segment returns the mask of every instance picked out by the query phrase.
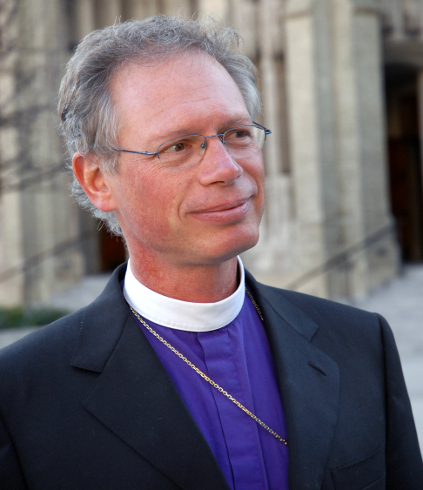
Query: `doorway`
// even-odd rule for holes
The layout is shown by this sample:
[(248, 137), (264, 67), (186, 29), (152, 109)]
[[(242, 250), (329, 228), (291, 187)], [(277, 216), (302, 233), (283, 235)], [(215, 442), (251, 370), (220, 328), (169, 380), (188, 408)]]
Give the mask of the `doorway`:
[(402, 65), (390, 65), (385, 68), (386, 82), (386, 101), (388, 125), (388, 151), (389, 173), (389, 185), (391, 209), (397, 224), (398, 236), (404, 261), (411, 262), (423, 261), (423, 208), (421, 149), (419, 134), (419, 125), (417, 83), (417, 73), (414, 68)]

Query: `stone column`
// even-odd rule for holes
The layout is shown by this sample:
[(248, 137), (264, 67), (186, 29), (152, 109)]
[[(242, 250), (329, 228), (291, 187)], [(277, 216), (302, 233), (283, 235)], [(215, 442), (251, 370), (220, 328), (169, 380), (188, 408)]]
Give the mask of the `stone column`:
[(121, 0), (102, 0), (98, 8), (96, 8), (95, 14), (96, 28), (100, 28), (117, 23), (121, 21), (122, 11)]
[[(295, 253), (298, 275), (320, 267), (321, 271), (304, 286), (306, 291), (325, 296), (361, 295), (395, 274), (397, 265), (397, 251), (395, 239), (388, 233), (392, 224), (387, 190), (383, 96), (380, 45), (379, 12), (374, 1), (368, 0), (304, 0), (300, 2), (292, 0), (287, 3), (287, 56), (291, 162), (294, 181), (294, 194), (296, 229)], [(332, 259), (349, 250), (348, 258), (333, 267)], [(388, 234), (368, 245), (382, 229)], [(325, 265), (328, 272), (322, 273)]]
[(286, 143), (284, 122), (286, 116), (284, 103), (285, 95), (284, 91), (283, 26), (278, 21), (281, 4), (272, 0), (261, 0), (258, 6), (257, 17), (257, 47), (260, 53), (259, 70), (260, 91), (262, 92), (262, 123), (273, 131), (268, 138), (263, 151), (266, 177), (266, 208), (261, 231), (260, 241), (255, 252), (255, 263), (252, 267), (255, 271), (266, 275), (267, 282), (276, 283), (281, 282), (281, 276), (286, 274), (289, 252), (291, 216), (291, 180), (288, 174), (283, 172), (289, 165), (283, 160), (287, 153), (283, 151)]
[(16, 84), (14, 75), (16, 63), (16, 51), (13, 47), (18, 35), (18, 23), (17, 16), (13, 9), (14, 5), (9, 1), (9, 8), (5, 8), (0, 16), (0, 24), (2, 47), (2, 55), (0, 59), (0, 170), (0, 299), (0, 305), (5, 306), (18, 305), (21, 301), (23, 296), (24, 278), (20, 271), (23, 252), (22, 247), (22, 229), (20, 223), (21, 210), (19, 192), (17, 188), (13, 188), (12, 184), (16, 182), (18, 172), (14, 170), (19, 159), (19, 136), (14, 120), (16, 112)]
[(256, 62), (258, 70), (258, 88), (262, 96), (262, 110), (256, 121), (271, 129), (272, 133), (267, 139), (263, 152), (266, 181), (266, 207), (260, 229), (260, 240), (256, 247), (243, 254), (244, 263), (255, 274), (258, 279), (269, 284), (282, 286), (286, 281), (287, 271), (290, 266), (289, 253), (291, 223), (291, 181), (287, 172), (289, 165), (286, 160), (286, 117), (284, 71), (285, 67), (283, 33), (283, 4), (278, 0), (261, 0), (257, 2), (236, 0), (232, 5), (236, 28), (244, 38), (244, 53)]
[[(289, 107), (288, 116), (290, 135), (290, 159), (293, 177), (295, 233), (292, 258), (296, 272), (300, 276), (322, 264), (337, 251), (339, 243), (339, 232), (337, 220), (337, 204), (338, 198), (335, 141), (335, 131), (332, 70), (330, 52), (330, 31), (328, 17), (328, 2), (324, 0), (309, 0), (305, 1), (289, 0), (287, 4), (286, 19), (286, 38), (287, 84)], [(302, 289), (310, 293), (326, 296), (330, 295), (330, 285), (329, 274), (321, 274), (305, 284)]]
[[(380, 40), (379, 12), (376, 3), (370, 0), (331, 0), (332, 6), (333, 55), (336, 104), (337, 136), (337, 163), (339, 175), (340, 197), (340, 219), (344, 244), (346, 248), (364, 241), (382, 229), (388, 230), (393, 224), (389, 209), (384, 106), (383, 105), (382, 68)], [(394, 235), (389, 235), (370, 246), (366, 246), (362, 252), (356, 253), (351, 258), (347, 293), (355, 296), (366, 294), (369, 289), (379, 284), (395, 274), (397, 267), (397, 248)]]
[(206, 14), (212, 17), (220, 23), (224, 25), (230, 25), (232, 20), (230, 13), (231, 12), (230, 5), (230, 0), (198, 0), (197, 4), (198, 6), (198, 14)]
[[(77, 45), (85, 36), (100, 26), (104, 22), (108, 22), (107, 17), (110, 13), (110, 23), (113, 23), (112, 16), (120, 15), (120, 12), (114, 11), (112, 6), (112, 10), (107, 12), (106, 16), (103, 14), (99, 19), (97, 6), (95, 0), (75, 0), (72, 11), (71, 18), (66, 21), (71, 25), (70, 33), (73, 45)], [(93, 219), (90, 214), (79, 208), (72, 200), (71, 205), (76, 207), (74, 211), (78, 218), (78, 225), (80, 240), (80, 248), (84, 263), (84, 273), (88, 274), (97, 273), (100, 267), (99, 240), (97, 228), (98, 224), (97, 220)], [(109, 7), (106, 3), (103, 7)], [(66, 158), (70, 158), (67, 154), (66, 152)], [(72, 54), (69, 51), (68, 56)], [(63, 197), (68, 199), (68, 196)]]
[[(404, 20), (403, 1), (399, 0), (390, 0), (388, 8), (390, 12), (392, 20), (393, 31), (392, 35), (392, 39), (399, 40), (404, 39)], [(365, 7), (371, 4), (371, 8), (375, 8), (375, 2), (370, 2), (366, 0), (364, 3)], [(359, 6), (359, 2), (355, 2)]]
[(80, 255), (77, 249), (77, 242), (70, 246), (78, 237), (76, 214), (68, 197), (67, 181), (63, 176), (62, 156), (63, 150), (56, 132), (57, 120), (55, 113), (56, 95), (67, 42), (64, 37), (62, 2), (41, 0), (21, 1), (16, 16), (18, 34), (17, 39), (15, 73), (15, 95), (17, 118), (16, 132), (18, 136), (15, 143), (19, 157), (13, 169), (14, 175), (8, 174), (8, 180), (16, 185), (17, 192), (2, 196), (2, 220), (8, 234), (3, 243), (6, 254), (13, 261), (10, 265), (21, 271), (18, 278), (16, 274), (9, 284), (21, 282), (19, 290), (12, 287), (13, 294), (2, 296), (1, 301), (8, 303), (12, 302), (33, 305), (47, 300), (53, 292), (57, 292), (73, 283), (82, 273)]
[(78, 42), (86, 35), (95, 29), (96, 23), (95, 24), (96, 13), (94, 9), (94, 0), (76, 0), (74, 4), (73, 19), (74, 34), (76, 42)]
[(159, 13), (157, 0), (127, 0), (124, 4), (125, 19), (143, 19)]
[(257, 21), (258, 11), (260, 8), (260, 4), (252, 0), (227, 0), (229, 4), (231, 23), (240, 35), (242, 38), (242, 52), (251, 59), (257, 63), (258, 28)]

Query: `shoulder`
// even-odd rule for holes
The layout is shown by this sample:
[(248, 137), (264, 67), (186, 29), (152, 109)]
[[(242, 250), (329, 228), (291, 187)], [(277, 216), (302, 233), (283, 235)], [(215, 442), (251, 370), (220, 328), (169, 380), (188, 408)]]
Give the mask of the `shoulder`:
[(84, 311), (78, 311), (47, 326), (43, 327), (12, 344), (0, 350), (0, 418), (10, 427), (24, 425), (19, 419), (25, 416), (25, 412), (41, 410), (48, 414), (51, 407), (63, 400), (63, 393), (73, 385), (75, 374), (71, 362), (79, 334)]
[(260, 284), (249, 276), (248, 281), (256, 300), (268, 319), (270, 332), (280, 328), (293, 330), (328, 354), (336, 357), (343, 362), (343, 356), (349, 356), (361, 358), (365, 356), (382, 359), (385, 343), (394, 344), (392, 333), (387, 323), (380, 315), (336, 302), (296, 292), (284, 290)]
[(6, 347), (0, 350), (0, 378), (2, 383), (5, 382), (11, 369), (13, 373), (13, 378), (14, 382), (21, 371), (28, 373), (37, 371), (41, 365), (45, 367), (53, 364), (57, 366), (62, 363), (69, 364), (77, 341), (85, 310), (84, 309), (62, 318), (49, 325), (42, 327), (21, 339)]
[(285, 312), (286, 315), (291, 316), (300, 313), (307, 316), (320, 324), (334, 323), (361, 324), (363, 323), (378, 324), (381, 317), (376, 313), (365, 311), (355, 307), (330, 300), (321, 298), (298, 292), (281, 289), (259, 283), (247, 272), (247, 285), (253, 288), (258, 301), (266, 303), (269, 307), (279, 312)]
[(279, 298), (290, 303), (315, 320), (321, 326), (332, 324), (354, 326), (358, 328), (361, 326), (366, 326), (379, 325), (380, 319), (380, 315), (376, 313), (363, 310), (355, 307), (331, 300), (321, 298), (302, 293), (291, 291), (281, 290), (275, 289), (273, 298)]
[(69, 370), (76, 347), (83, 339), (89, 329), (99, 325), (100, 335), (97, 344), (101, 344), (101, 330), (106, 331), (113, 329), (118, 313), (122, 313), (123, 296), (120, 291), (119, 282), (122, 271), (122, 267), (116, 270), (102, 294), (91, 304), (44, 327), (40, 328), (27, 336), (0, 350), (0, 382), (7, 381), (8, 373), (12, 372), (14, 381), (21, 372), (26, 378), (39, 375), (42, 371), (58, 372), (65, 367)]

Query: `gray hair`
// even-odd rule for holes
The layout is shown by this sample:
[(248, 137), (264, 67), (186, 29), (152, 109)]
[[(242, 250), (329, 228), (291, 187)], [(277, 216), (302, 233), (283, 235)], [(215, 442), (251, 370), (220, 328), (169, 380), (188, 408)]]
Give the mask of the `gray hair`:
[[(114, 74), (124, 63), (134, 61), (143, 63), (160, 62), (182, 52), (193, 51), (203, 52), (211, 56), (225, 68), (237, 85), (244, 99), (248, 111), (254, 121), (260, 109), (260, 100), (256, 85), (255, 67), (247, 57), (239, 54), (240, 37), (233, 29), (220, 27), (216, 22), (212, 21), (206, 23), (159, 15), (143, 20), (131, 20), (95, 31), (86, 36), (78, 46), (74, 55), (67, 64), (59, 92), (58, 110), (61, 118), (60, 133), (64, 136), (71, 156), (76, 152), (91, 153), (98, 157), (103, 170), (112, 174), (117, 172), (119, 154), (112, 149), (118, 147), (117, 139), (119, 128), (119, 122), (110, 95), (110, 82)], [(104, 221), (111, 232), (122, 237), (122, 230), (113, 212), (102, 212), (91, 203), (79, 183), (74, 176), (72, 187), (72, 194), (83, 208), (88, 209), (96, 217)], [(71, 162), (66, 165), (71, 169)]]

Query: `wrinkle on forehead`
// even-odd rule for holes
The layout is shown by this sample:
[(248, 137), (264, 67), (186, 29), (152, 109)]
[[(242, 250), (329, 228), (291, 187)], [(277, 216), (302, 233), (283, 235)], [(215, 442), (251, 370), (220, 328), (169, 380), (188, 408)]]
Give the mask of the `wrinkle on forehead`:
[(181, 63), (185, 63), (188, 61), (190, 66), (193, 68), (203, 68), (208, 65), (213, 64), (217, 65), (226, 70), (215, 58), (204, 52), (193, 49), (187, 49), (170, 54), (160, 55), (156, 58), (150, 57), (147, 58), (142, 56), (122, 62), (115, 71), (112, 77), (111, 84), (114, 84), (114, 80), (122, 77), (126, 77), (129, 72), (136, 68), (142, 68), (146, 70), (146, 72), (156, 70), (163, 75), (167, 73), (171, 76), (178, 71)]
[(229, 128), (227, 124), (235, 126), (240, 122), (247, 125), (251, 120), (242, 95), (236, 83), (222, 65), (207, 54), (190, 53), (179, 58), (172, 57), (162, 64), (148, 67), (135, 63), (127, 63), (112, 81), (111, 94), (118, 117), (122, 122), (122, 129), (119, 135), (130, 134), (136, 135), (136, 144), (144, 147), (130, 148), (145, 151), (152, 151), (165, 140), (185, 134), (200, 133), (206, 135), (216, 134)]
[[(155, 79), (169, 80), (168, 93), (172, 93), (172, 86), (177, 89), (176, 85), (187, 85), (187, 92), (192, 88), (189, 85), (189, 80), (195, 77), (196, 81), (204, 79), (203, 88), (211, 87), (209, 98), (214, 98), (213, 89), (216, 84), (221, 78), (223, 72), (226, 76), (228, 81), (228, 86), (236, 87), (245, 105), (244, 99), (240, 91), (238, 86), (229, 73), (220, 63), (211, 56), (203, 52), (199, 52), (195, 50), (181, 52), (163, 59), (161, 63), (154, 63), (146, 65), (141, 59), (139, 62), (128, 61), (116, 74), (111, 83), (111, 92), (112, 100), (115, 99), (113, 87), (118, 83), (132, 79), (133, 90), (138, 92), (137, 97), (146, 97), (154, 99), (150, 101), (155, 105), (154, 94), (156, 99), (159, 103), (162, 99), (161, 94), (148, 91), (149, 86), (153, 83)], [(206, 71), (208, 75), (206, 78), (198, 76)], [(134, 72), (138, 72), (136, 77), (130, 77)], [(201, 89), (197, 83), (196, 90)], [(207, 100), (206, 96), (203, 101)], [(198, 102), (202, 102), (199, 98)], [(181, 64), (183, 68), (181, 71)]]

